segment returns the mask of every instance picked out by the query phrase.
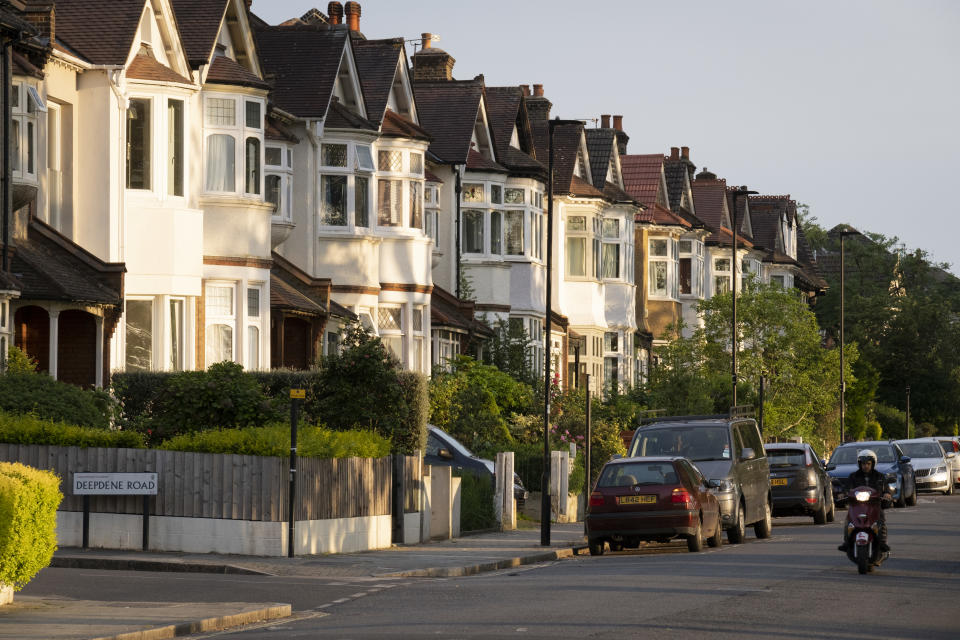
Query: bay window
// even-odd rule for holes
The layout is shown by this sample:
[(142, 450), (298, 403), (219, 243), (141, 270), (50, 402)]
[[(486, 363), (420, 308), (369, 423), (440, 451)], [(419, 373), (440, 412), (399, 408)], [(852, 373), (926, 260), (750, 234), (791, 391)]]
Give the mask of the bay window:
[(167, 195), (184, 196), (184, 102), (180, 100), (169, 99), (167, 103)]
[(502, 215), (500, 211), (495, 210), (490, 212), (490, 253), (493, 254), (498, 255), (502, 254), (502, 227), (501, 223)]
[(602, 235), (603, 239), (602, 248), (602, 257), (601, 276), (604, 278), (620, 278), (620, 231), (619, 220), (611, 218), (604, 218), (602, 221)]
[(402, 181), (398, 180), (378, 179), (378, 222), (379, 226), (396, 227), (402, 226)]
[(698, 240), (679, 240), (678, 247), (679, 256), (678, 263), (679, 294), (684, 295), (691, 295), (702, 298), (703, 292), (703, 243)]
[(398, 306), (380, 306), (378, 309), (378, 329), (381, 340), (385, 347), (402, 362), (403, 360), (403, 333), (402, 308)]
[(249, 287), (247, 290), (247, 316), (246, 339), (247, 344), (246, 363), (246, 369), (260, 369), (260, 337), (261, 331), (260, 294), (261, 291), (259, 287)]
[(421, 183), (414, 181), (409, 181), (410, 210), (410, 228), (423, 228), (423, 198), (421, 194)]
[(153, 359), (153, 299), (127, 299), (125, 303), (125, 324), (126, 354), (125, 363), (127, 371), (148, 371), (152, 369)]
[[(152, 102), (148, 99), (135, 99), (129, 99), (126, 115), (126, 188), (149, 190), (151, 186), (151, 122), (150, 115)], [(33, 152), (31, 148), (29, 158), (31, 165), (27, 171), (32, 173)]]
[(463, 235), (465, 253), (483, 253), (484, 247), (484, 212), (481, 210), (470, 209), (463, 211), (464, 234)]
[(369, 178), (364, 176), (355, 176), (354, 205), (355, 215), (354, 222), (355, 226), (362, 227), (369, 227), (370, 208), (369, 201)]
[(343, 226), (347, 225), (346, 208), (346, 197), (347, 175), (321, 175), (321, 201), (320, 224), (335, 226)]
[(234, 294), (235, 288), (234, 284), (216, 283), (208, 283), (205, 288), (205, 315), (206, 319), (205, 332), (205, 363), (207, 367), (218, 362), (234, 359), (234, 337), (236, 324), (234, 302)]
[(510, 204), (523, 204), (525, 201), (524, 190), (517, 188), (507, 188), (505, 191), (505, 203)]
[(725, 293), (731, 290), (731, 262), (729, 258), (715, 258), (713, 263), (714, 281), (714, 295)]
[(25, 84), (16, 83), (12, 85), (10, 92), (11, 120), (11, 168), (15, 178), (37, 180), (37, 162), (36, 155), (38, 130), (37, 121), (37, 112), (46, 112), (47, 108), (35, 87)]
[(175, 298), (169, 301), (170, 343), (168, 369), (172, 371), (180, 371), (184, 370), (185, 351), (185, 326), (184, 317), (186, 300)]
[(510, 210), (505, 212), (506, 222), (505, 228), (506, 244), (506, 253), (509, 255), (523, 255), (524, 251), (524, 211), (520, 210)]
[(424, 307), (418, 306), (413, 308), (413, 363), (412, 370), (420, 372), (424, 370), (423, 358), (424, 354), (424, 332), (423, 325)]
[(265, 201), (273, 205), (273, 217), (288, 220), (292, 218), (292, 179), (293, 175), (291, 154), (285, 153), (286, 149), (280, 146), (266, 146), (264, 154), (266, 175), (264, 195)]
[(587, 261), (587, 232), (585, 216), (569, 216), (567, 223), (566, 256), (566, 272), (568, 276), (583, 277), (587, 275), (586, 269)]
[(484, 185), (482, 184), (464, 183), (461, 188), (462, 200), (464, 202), (469, 202), (473, 203), (485, 201)]
[[(258, 100), (246, 100), (233, 96), (206, 96), (204, 102), (205, 146), (205, 192), (236, 194), (239, 180), (243, 186), (243, 194), (253, 196), (262, 195), (263, 165), (263, 103)], [(242, 160), (242, 176), (237, 175)], [(242, 114), (238, 106), (238, 101), (242, 103)], [(242, 152), (242, 158), (237, 157)]]
[(648, 241), (649, 253), (648, 263), (649, 275), (649, 294), (653, 296), (666, 297), (669, 291), (669, 240), (665, 238), (653, 238)]

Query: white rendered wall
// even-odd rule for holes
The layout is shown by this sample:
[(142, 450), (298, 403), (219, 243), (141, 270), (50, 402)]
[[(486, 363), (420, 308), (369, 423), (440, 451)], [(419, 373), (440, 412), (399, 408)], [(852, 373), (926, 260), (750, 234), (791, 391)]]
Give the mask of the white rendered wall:
[(203, 243), (204, 213), (198, 209), (160, 208), (131, 208), (127, 215), (127, 252), (125, 286), (127, 294), (160, 294), (201, 296), (201, 279), (203, 275)]

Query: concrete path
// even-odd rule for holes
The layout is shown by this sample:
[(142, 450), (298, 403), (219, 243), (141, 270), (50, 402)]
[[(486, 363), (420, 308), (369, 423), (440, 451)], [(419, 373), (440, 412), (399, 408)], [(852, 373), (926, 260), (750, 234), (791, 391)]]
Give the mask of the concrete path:
[[(296, 558), (124, 551), (65, 548), (56, 552), (51, 566), (84, 569), (104, 569), (311, 577), (456, 577), (568, 557), (586, 548), (582, 524), (552, 524), (550, 546), (542, 546), (539, 524), (524, 523), (525, 527), (514, 531), (487, 533), (411, 546), (395, 546), (389, 549), (361, 553), (306, 556)], [(274, 603), (204, 603), (190, 604), (153, 602), (145, 588), (143, 601), (133, 604), (17, 595), (13, 604), (0, 608), (0, 640), (74, 640), (78, 639), (149, 640), (182, 636), (201, 631), (225, 628), (292, 615), (290, 605)]]

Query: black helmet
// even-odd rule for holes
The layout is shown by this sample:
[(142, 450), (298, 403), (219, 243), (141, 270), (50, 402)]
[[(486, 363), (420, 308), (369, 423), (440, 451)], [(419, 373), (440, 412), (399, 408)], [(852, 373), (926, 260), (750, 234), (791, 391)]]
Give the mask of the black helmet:
[(877, 465), (877, 457), (874, 451), (869, 449), (865, 449), (858, 452), (858, 457), (857, 459), (858, 467), (861, 467), (864, 462), (868, 460), (872, 461), (873, 468), (875, 469)]

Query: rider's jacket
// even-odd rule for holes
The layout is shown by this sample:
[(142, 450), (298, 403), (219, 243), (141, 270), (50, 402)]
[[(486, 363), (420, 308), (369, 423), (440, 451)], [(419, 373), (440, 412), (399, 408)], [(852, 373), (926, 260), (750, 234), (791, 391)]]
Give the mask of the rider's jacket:
[(849, 476), (849, 487), (852, 489), (861, 486), (867, 486), (877, 491), (882, 496), (887, 493), (884, 474), (879, 472), (873, 468), (869, 473), (865, 473), (862, 469), (859, 469)]

